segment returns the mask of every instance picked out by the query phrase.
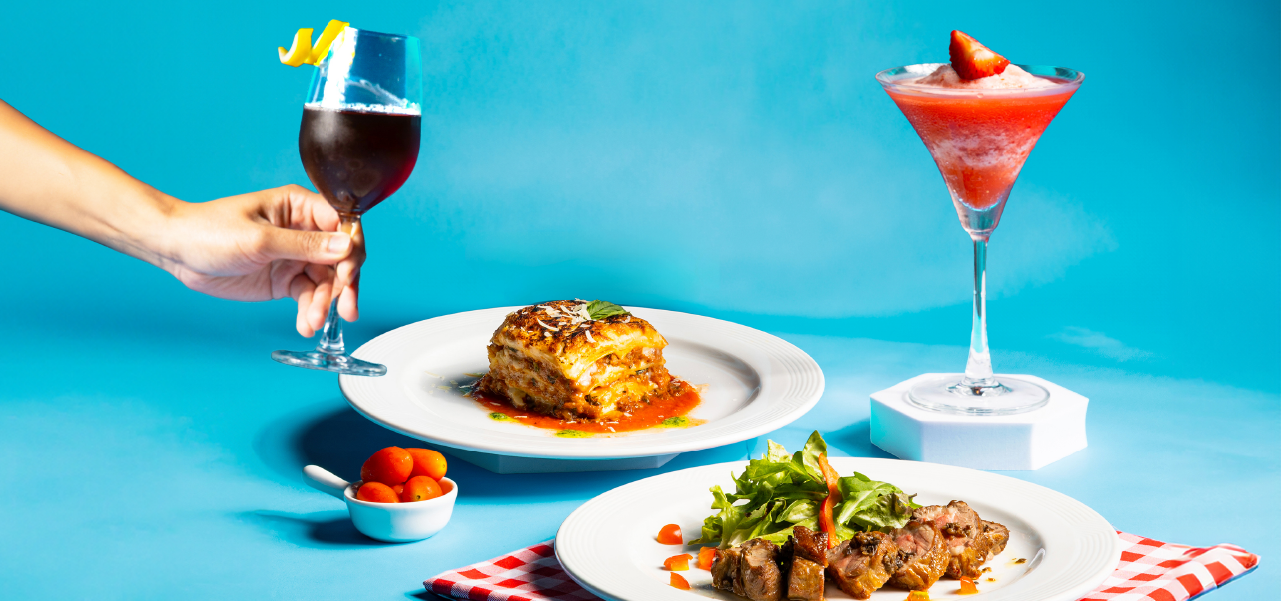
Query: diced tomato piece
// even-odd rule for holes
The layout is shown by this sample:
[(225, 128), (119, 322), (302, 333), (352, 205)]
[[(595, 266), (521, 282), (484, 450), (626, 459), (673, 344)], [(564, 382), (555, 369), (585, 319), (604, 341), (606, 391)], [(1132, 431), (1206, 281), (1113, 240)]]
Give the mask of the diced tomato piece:
[(683, 590), (690, 590), (690, 586), (687, 580), (679, 574), (672, 572), (669, 581), (670, 586)]
[(673, 545), (679, 545), (684, 544), (682, 532), (679, 526), (675, 524), (668, 524), (661, 528), (657, 536), (657, 541), (662, 544)]
[(689, 569), (689, 561), (694, 558), (688, 554), (682, 554), (667, 558), (664, 562), (664, 567), (670, 571), (685, 571)]
[(717, 547), (702, 547), (699, 551), (696, 564), (699, 569), (710, 570), (717, 553)]
[(959, 594), (969, 595), (978, 593), (979, 591), (975, 582), (968, 578), (960, 578), (960, 585)]

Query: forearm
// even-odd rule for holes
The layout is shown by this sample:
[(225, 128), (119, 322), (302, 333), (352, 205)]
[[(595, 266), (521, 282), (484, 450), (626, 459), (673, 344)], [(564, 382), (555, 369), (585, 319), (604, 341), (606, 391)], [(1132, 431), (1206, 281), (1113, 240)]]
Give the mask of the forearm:
[(114, 249), (162, 267), (168, 267), (169, 255), (163, 244), (167, 218), (181, 202), (132, 177), (111, 163), (60, 138), (32, 121), (0, 100), (0, 200), (0, 209), (95, 241)]

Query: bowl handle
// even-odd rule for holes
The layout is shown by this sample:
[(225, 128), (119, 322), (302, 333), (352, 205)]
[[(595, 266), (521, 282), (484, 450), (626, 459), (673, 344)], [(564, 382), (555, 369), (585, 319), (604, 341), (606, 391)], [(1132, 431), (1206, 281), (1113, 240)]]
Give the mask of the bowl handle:
[(340, 499), (345, 499), (344, 491), (351, 484), (326, 469), (316, 465), (308, 465), (303, 469), (305, 482), (312, 487), (320, 491)]

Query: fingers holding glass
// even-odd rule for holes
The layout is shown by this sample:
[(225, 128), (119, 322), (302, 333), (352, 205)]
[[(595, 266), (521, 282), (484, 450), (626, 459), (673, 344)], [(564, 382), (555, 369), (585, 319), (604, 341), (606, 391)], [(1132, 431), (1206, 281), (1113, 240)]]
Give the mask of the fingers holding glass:
[(359, 273), (357, 272), (353, 281), (341, 291), (338, 301), (338, 308), (339, 316), (349, 322), (354, 322), (358, 320), (359, 315), (358, 306), (359, 284)]
[(365, 239), (362, 224), (358, 221), (350, 226), (351, 244), (350, 254), (336, 265), (337, 279), (337, 292), (341, 292), (356, 281), (361, 266), (365, 259)]
[(290, 283), (290, 296), (296, 300), (298, 309), (296, 323), (296, 327), (300, 335), (307, 337), (313, 336), (317, 329), (308, 317), (317, 286), (304, 271), (297, 274)]

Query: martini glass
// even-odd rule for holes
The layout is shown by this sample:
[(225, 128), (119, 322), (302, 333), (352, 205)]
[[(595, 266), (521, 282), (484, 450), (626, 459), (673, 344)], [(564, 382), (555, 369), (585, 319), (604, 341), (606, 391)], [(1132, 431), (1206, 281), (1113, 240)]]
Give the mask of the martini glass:
[[(421, 74), (419, 41), (413, 37), (372, 32), (348, 27), (340, 33), (314, 75), (304, 108), (299, 139), (300, 154), (307, 174), (320, 193), (339, 214), (342, 231), (355, 235), (363, 214), (399, 189), (413, 170), (419, 150), (421, 111)], [(288, 365), (353, 375), (384, 376), (387, 367), (351, 357), (345, 351), (337, 308), (338, 290), (334, 291), (319, 345), (313, 351), (274, 351), (272, 358)]]
[(894, 68), (878, 73), (875, 77), (910, 122), (933, 157), (945, 181), (961, 223), (974, 243), (974, 287), (971, 342), (965, 373), (944, 375), (922, 380), (909, 389), (908, 401), (919, 407), (937, 411), (977, 415), (1010, 415), (1034, 410), (1048, 403), (1049, 391), (1034, 383), (1004, 375), (998, 380), (993, 372), (987, 341), (985, 266), (988, 240), (998, 224), (1008, 196), (1023, 164), (1042, 133), (1084, 80), (1083, 73), (1060, 67), (1018, 65), (1042, 80), (1042, 87), (1011, 89), (950, 88), (913, 82), (937, 69), (941, 64), (924, 64)]

